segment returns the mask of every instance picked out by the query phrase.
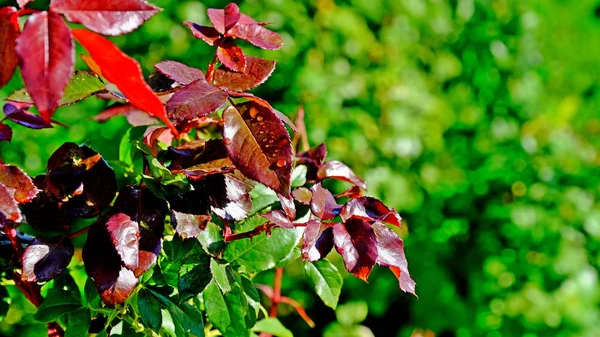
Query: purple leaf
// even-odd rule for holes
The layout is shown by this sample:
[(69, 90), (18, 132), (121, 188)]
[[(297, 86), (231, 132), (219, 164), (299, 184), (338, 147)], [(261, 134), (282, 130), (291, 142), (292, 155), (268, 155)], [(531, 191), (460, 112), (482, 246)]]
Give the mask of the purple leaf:
[(65, 15), (68, 20), (74, 23), (80, 23), (91, 30), (104, 35), (119, 35), (131, 32), (136, 29), (146, 21), (160, 11), (160, 9), (142, 0), (52, 0), (50, 7), (52, 11)]
[(56, 243), (51, 242), (40, 239), (35, 239), (33, 243), (26, 248), (23, 255), (23, 279), (29, 282), (46, 282), (51, 280), (61, 274), (68, 266), (74, 253), (74, 248), (71, 242), (67, 237)]
[(290, 195), (290, 183), (292, 167), (292, 149), (289, 134), (277, 116), (269, 109), (254, 102), (246, 102), (226, 109), (223, 115), (224, 125), (223, 135), (228, 154), (233, 163), (239, 171), (247, 177), (259, 182), (285, 196)]
[(222, 66), (216, 69), (214, 77), (214, 84), (218, 87), (229, 90), (241, 92), (253, 89), (264, 82), (272, 73), (275, 68), (275, 61), (258, 58), (249, 56), (245, 56), (245, 69), (243, 73), (237, 72), (232, 70), (228, 67)]
[(182, 23), (189, 28), (194, 36), (195, 37), (201, 39), (213, 47), (221, 37), (218, 31), (213, 27), (204, 26), (188, 21)]
[(359, 278), (366, 282), (371, 271), (378, 257), (377, 244), (377, 238), (372, 227), (366, 222), (360, 219), (353, 218), (343, 223), (338, 223), (333, 226), (334, 244), (336, 249), (342, 256), (347, 270)]
[(377, 199), (372, 197), (362, 197), (350, 200), (341, 208), (340, 215), (343, 221), (345, 221), (352, 217), (360, 218), (360, 219), (371, 222), (375, 221), (380, 222), (384, 222), (401, 227), (401, 218), (395, 210), (387, 207), (384, 203)]
[(228, 34), (229, 35), (245, 40), (262, 49), (275, 50), (281, 48), (283, 45), (283, 38), (277, 33), (265, 28), (258, 24), (241, 24), (239, 23), (231, 29)]
[(40, 113), (46, 122), (50, 122), (51, 117), (58, 106), (67, 85), (73, 75), (74, 57), (74, 45), (69, 28), (60, 15), (54, 12), (39, 12), (29, 16), (22, 33), (17, 39), (16, 52), (18, 56), (22, 74), (27, 90)]
[(166, 107), (170, 117), (174, 118), (180, 121), (206, 116), (221, 107), (227, 100), (227, 94), (218, 88), (208, 83), (204, 78), (200, 78), (184, 87), (175, 93), (168, 101)]
[(310, 205), (311, 210), (313, 214), (322, 220), (330, 220), (339, 214), (340, 209), (342, 205), (338, 205), (330, 191), (322, 187), (320, 183), (318, 183), (311, 188), (312, 194)]
[(304, 234), (304, 241), (302, 247), (302, 255), (303, 259), (313, 262), (324, 258), (331, 250), (334, 244), (333, 237), (333, 229), (331, 224), (314, 221), (308, 221)]
[(234, 26), (237, 24), (240, 19), (240, 15), (239, 8), (235, 3), (230, 3), (223, 9), (208, 9), (207, 12), (210, 20), (214, 27), (219, 33), (224, 34)]
[(372, 227), (377, 238), (377, 247), (378, 255), (376, 263), (382, 266), (389, 267), (391, 271), (395, 274), (399, 281), (400, 290), (414, 294), (415, 294), (415, 283), (410, 276), (408, 269), (408, 263), (404, 251), (404, 245), (402, 239), (397, 236), (393, 231), (381, 223), (374, 223)]
[(178, 62), (168, 60), (155, 64), (154, 68), (158, 71), (174, 81), (183, 85), (186, 85), (199, 79), (205, 77), (202, 71), (196, 68), (193, 68)]
[(125, 104), (123, 105), (114, 105), (105, 110), (101, 113), (93, 117), (93, 119), (101, 123), (105, 122), (112, 118), (116, 116), (124, 116), (129, 124), (133, 126), (153, 125), (158, 123), (158, 120), (145, 112), (142, 111), (130, 104)]
[(241, 48), (231, 43), (224, 43), (217, 48), (217, 56), (220, 62), (225, 66), (235, 72), (244, 73), (246, 68), (246, 59)]
[(17, 108), (17, 107), (11, 104), (4, 104), (3, 110), (8, 119), (16, 123), (24, 126), (31, 129), (35, 129), (52, 128), (51, 124), (46, 122), (42, 117), (29, 112), (21, 108)]
[(274, 224), (280, 227), (285, 228), (294, 228), (295, 226), (292, 221), (283, 211), (279, 210), (275, 210), (260, 215), (263, 217), (267, 219)]
[(358, 186), (363, 190), (367, 190), (367, 185), (364, 180), (355, 175), (353, 171), (347, 166), (343, 163), (339, 161), (328, 161), (320, 166), (317, 175), (318, 179), (321, 180), (329, 178), (345, 181), (352, 183)]
[(285, 115), (279, 111), (273, 108), (267, 101), (252, 94), (243, 92), (239, 92), (228, 90), (227, 89), (227, 93), (232, 97), (241, 97), (257, 103), (267, 108), (271, 109), (280, 120), (290, 127), (293, 131), (298, 132), (298, 131), (294, 123)]
[(7, 6), (0, 9), (0, 88), (4, 86), (12, 77), (17, 65), (18, 61), (15, 51), (16, 39), (19, 34), (19, 28), (16, 14), (17, 10), (16, 8)]
[(4, 124), (0, 124), (0, 141), (9, 141), (9, 143), (12, 139), (12, 134), (13, 134), (12, 130), (9, 125)]
[(279, 194), (277, 194), (278, 197), (280, 201), (282, 208), (289, 218), (293, 220), (296, 218), (296, 210), (294, 200), (292, 196), (288, 194), (287, 196)]

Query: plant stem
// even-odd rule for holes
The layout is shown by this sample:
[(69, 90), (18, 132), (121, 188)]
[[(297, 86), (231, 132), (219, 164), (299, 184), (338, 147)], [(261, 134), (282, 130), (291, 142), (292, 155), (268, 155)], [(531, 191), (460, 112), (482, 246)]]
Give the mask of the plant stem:
[(92, 225), (89, 226), (84, 228), (83, 228), (75, 232), (70, 234), (68, 237), (71, 239), (76, 237), (87, 232), (91, 229)]
[(278, 305), (281, 300), (281, 287), (283, 275), (283, 269), (284, 268), (280, 267), (275, 269), (274, 283), (273, 288), (272, 304), (270, 310), (269, 316), (272, 317), (277, 317), (277, 311)]

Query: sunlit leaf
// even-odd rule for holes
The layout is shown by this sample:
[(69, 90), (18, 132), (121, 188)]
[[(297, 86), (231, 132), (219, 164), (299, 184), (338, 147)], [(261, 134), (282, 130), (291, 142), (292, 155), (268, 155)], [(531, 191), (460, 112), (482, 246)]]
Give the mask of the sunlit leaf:
[(349, 200), (342, 208), (340, 212), (340, 216), (344, 222), (349, 218), (354, 217), (367, 221), (378, 221), (388, 223), (400, 227), (401, 223), (401, 218), (395, 210), (387, 207), (384, 203), (377, 199), (372, 197), (362, 197)]
[(17, 10), (16, 8), (7, 6), (0, 9), (0, 88), (4, 86), (12, 77), (18, 62), (17, 56), (15, 51), (16, 39), (19, 33), (19, 28), (16, 14)]
[(227, 66), (227, 64), (216, 69), (214, 77), (214, 83), (217, 87), (240, 92), (250, 90), (258, 86), (267, 80), (274, 70), (276, 62), (271, 60), (267, 60), (255, 57), (245, 56), (245, 70), (242, 72), (238, 72)]
[(341, 162), (337, 161), (328, 161), (320, 166), (317, 173), (317, 177), (321, 180), (323, 179), (330, 178), (349, 182), (354, 184), (365, 190), (367, 189), (367, 185), (364, 180), (357, 176), (348, 166)]
[(304, 265), (305, 274), (312, 288), (328, 307), (335, 309), (337, 305), (341, 291), (343, 280), (337, 269), (332, 263), (325, 259), (314, 262), (306, 262)]
[(11, 193), (18, 203), (25, 203), (30, 201), (38, 194), (39, 190), (34, 184), (32, 180), (26, 173), (16, 166), (12, 165), (0, 164), (0, 183), (10, 189)]
[(23, 256), (23, 279), (32, 282), (44, 282), (49, 281), (62, 273), (69, 264), (74, 253), (74, 248), (69, 238), (65, 238), (57, 242), (52, 242), (40, 239), (37, 239), (25, 249)]
[(333, 226), (334, 244), (337, 250), (342, 256), (347, 270), (362, 280), (367, 281), (369, 275), (378, 257), (377, 244), (377, 240), (373, 228), (366, 222), (360, 219), (353, 218), (343, 223), (338, 223)]
[(241, 73), (245, 72), (246, 66), (246, 59), (241, 48), (234, 44), (230, 43), (222, 43), (217, 49), (217, 56), (220, 62), (228, 68), (236, 72)]
[(412, 279), (408, 270), (408, 263), (404, 251), (404, 245), (402, 239), (397, 236), (393, 231), (381, 223), (373, 223), (373, 229), (377, 238), (377, 245), (378, 255), (376, 263), (382, 266), (389, 267), (399, 280), (400, 289), (406, 292), (416, 295), (415, 291), (416, 283)]
[(240, 15), (239, 8), (235, 3), (230, 3), (223, 9), (214, 9), (210, 8), (206, 11), (211, 22), (215, 28), (219, 33), (224, 34), (229, 30), (235, 25), (237, 24), (240, 19)]
[(170, 117), (183, 121), (208, 115), (224, 105), (227, 100), (227, 94), (218, 88), (210, 84), (202, 77), (187, 85), (175, 93), (168, 101), (166, 107)]
[(304, 234), (304, 239), (302, 247), (302, 256), (304, 260), (313, 262), (322, 259), (330, 252), (333, 247), (333, 232), (331, 224), (318, 221), (308, 221)]
[(243, 24), (239, 23), (231, 29), (228, 34), (247, 41), (260, 48), (271, 50), (275, 50), (282, 47), (284, 42), (282, 36), (258, 24)]
[(194, 36), (195, 37), (201, 39), (211, 46), (215, 45), (215, 44), (221, 37), (220, 33), (213, 27), (204, 26), (188, 21), (182, 23), (189, 28)]
[(176, 82), (180, 84), (185, 85), (189, 84), (201, 78), (205, 78), (203, 72), (199, 69), (190, 67), (184, 64), (174, 61), (167, 60), (159, 63), (155, 64), (155, 69), (169, 78)]

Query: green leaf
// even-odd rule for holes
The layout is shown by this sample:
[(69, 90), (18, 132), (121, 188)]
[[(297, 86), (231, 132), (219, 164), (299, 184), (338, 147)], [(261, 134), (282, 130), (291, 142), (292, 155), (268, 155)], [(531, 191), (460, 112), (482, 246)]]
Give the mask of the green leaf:
[(332, 263), (325, 259), (314, 262), (306, 262), (304, 265), (305, 274), (312, 288), (326, 305), (334, 309), (336, 308), (339, 298), (342, 286), (343, 280), (337, 269)]
[(128, 167), (125, 168), (130, 172), (134, 172), (134, 160), (135, 154), (140, 153), (133, 143), (133, 141), (137, 140), (143, 137), (144, 132), (147, 127), (130, 127), (125, 133), (121, 139), (119, 147), (119, 161)]
[(247, 278), (243, 276), (240, 277), (241, 281), (241, 284), (244, 292), (248, 297), (254, 301), (259, 302), (260, 302), (260, 296), (257, 289), (252, 282), (252, 281)]
[(91, 307), (95, 308), (99, 307), (100, 301), (100, 297), (94, 284), (93, 280), (89, 277), (86, 280), (84, 288), (84, 293), (87, 305)]
[(336, 317), (339, 322), (344, 325), (349, 326), (359, 323), (365, 320), (367, 316), (368, 312), (368, 307), (365, 301), (358, 302), (353, 302), (341, 305), (336, 309)]
[(4, 286), (0, 284), (0, 301), (1, 299), (0, 306), (0, 320), (2, 320), (5, 316), (9, 309), (9, 303), (10, 297), (8, 292)]
[(128, 322), (124, 321), (122, 321), (122, 325), (121, 336), (124, 337), (142, 337), (145, 335), (144, 334), (137, 332)]
[(202, 294), (206, 309), (207, 316), (209, 320), (215, 327), (221, 331), (224, 331), (231, 323), (229, 313), (225, 299), (221, 291), (215, 281), (212, 281), (204, 290)]
[[(76, 102), (84, 99), (92, 95), (105, 89), (104, 84), (94, 75), (88, 72), (76, 70), (70, 82), (69, 82), (59, 103), (60, 106), (72, 104)], [(27, 103), (34, 103), (26, 89), (20, 89), (11, 94), (6, 100), (11, 101)]]
[(47, 322), (56, 321), (60, 316), (74, 311), (82, 307), (81, 296), (78, 288), (70, 274), (65, 273), (53, 281), (53, 287), (49, 289), (47, 295), (35, 314), (34, 319), (43, 322)]
[(182, 302), (195, 296), (204, 290), (204, 289), (210, 282), (212, 278), (210, 269), (211, 258), (202, 251), (202, 254), (198, 254), (191, 256), (183, 263), (179, 270), (178, 289), (181, 303)]
[(139, 314), (145, 326), (146, 326), (158, 333), (162, 324), (162, 319), (160, 306), (154, 299), (150, 293), (147, 289), (142, 288), (138, 293), (138, 302), (137, 302)]
[(298, 187), (302, 186), (306, 183), (307, 167), (304, 165), (298, 165), (292, 170), (291, 185), (293, 187)]
[(265, 232), (251, 239), (245, 239), (234, 241), (228, 244), (224, 253), (224, 258), (232, 263), (242, 266), (245, 272), (252, 273), (262, 271), (276, 267), (280, 261), (288, 257), (298, 243), (301, 237), (301, 228), (290, 229), (274, 228), (268, 238)]
[(198, 236), (198, 240), (199, 240), (204, 250), (208, 253), (213, 255), (217, 255), (225, 246), (222, 230), (219, 226), (212, 222), (208, 222), (207, 226), (203, 232)]
[[(200, 317), (195, 313), (191, 316), (189, 315), (190, 309), (186, 307), (185, 311), (173, 303), (170, 299), (155, 291), (148, 289), (151, 293), (156, 299), (170, 314), (175, 324), (179, 324), (183, 328), (185, 332), (190, 332), (194, 334), (199, 337), (204, 337), (204, 324), (200, 314)], [(181, 306), (185, 307), (185, 303)]]
[(81, 308), (72, 312), (67, 315), (67, 328), (65, 332), (65, 337), (74, 337), (87, 336), (88, 332), (91, 322), (91, 316), (89, 308)]
[(252, 331), (259, 332), (264, 332), (280, 337), (294, 337), (291, 331), (284, 327), (282, 323), (276, 318), (269, 317), (259, 321), (256, 324), (252, 329)]
[(248, 303), (244, 294), (241, 289), (240, 285), (236, 283), (233, 283), (231, 289), (232, 290), (224, 295), (231, 322), (225, 331), (221, 330), (224, 337), (243, 337), (249, 335), (249, 330), (246, 324), (246, 320), (245, 320), (248, 310)]
[(227, 265), (221, 264), (212, 258), (210, 264), (210, 269), (213, 277), (219, 286), (223, 293), (228, 293), (231, 289), (230, 281), (227, 274)]
[(257, 184), (250, 193), (252, 200), (252, 208), (250, 214), (254, 214), (263, 209), (279, 201), (279, 199), (275, 191), (261, 184)]

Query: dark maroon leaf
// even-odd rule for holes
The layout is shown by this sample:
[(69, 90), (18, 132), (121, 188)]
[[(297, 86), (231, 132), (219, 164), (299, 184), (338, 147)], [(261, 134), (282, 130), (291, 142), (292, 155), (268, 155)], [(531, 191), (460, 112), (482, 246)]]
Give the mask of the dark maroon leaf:
[(160, 9), (142, 0), (52, 0), (50, 8), (57, 13), (64, 14), (69, 21), (82, 24), (91, 30), (104, 35), (121, 35), (135, 30), (147, 20), (160, 11)]
[(205, 116), (221, 107), (227, 101), (228, 95), (218, 88), (209, 84), (204, 78), (200, 78), (195, 81), (187, 85), (175, 93), (168, 101), (166, 107), (170, 117), (182, 121)]
[(213, 27), (204, 26), (188, 21), (182, 23), (189, 28), (194, 36), (195, 37), (201, 39), (213, 47), (217, 41), (222, 37), (217, 30)]
[[(44, 192), (40, 192), (32, 201), (22, 205), (22, 211), (27, 223), (39, 231), (46, 232), (62, 231), (69, 227), (72, 221), (72, 218), (64, 213), (59, 207), (59, 202), (54, 198)], [(38, 178), (36, 176), (36, 186), (38, 180), (42, 180), (45, 185), (45, 175)], [(43, 189), (44, 185), (38, 185), (38, 188)]]
[(371, 271), (378, 257), (377, 244), (377, 238), (372, 227), (366, 222), (360, 219), (352, 218), (344, 223), (337, 223), (333, 226), (334, 244), (337, 250), (342, 256), (347, 270), (359, 278), (366, 282)]
[(9, 141), (9, 143), (12, 139), (12, 130), (9, 125), (4, 124), (0, 124), (0, 141)]
[(37, 195), (39, 191), (29, 176), (19, 168), (13, 165), (0, 164), (0, 183), (8, 188), (11, 192), (11, 194), (18, 203), (22, 204), (30, 201)]
[(76, 217), (94, 217), (112, 201), (116, 192), (116, 178), (113, 170), (99, 154), (87, 146), (79, 146), (74, 143), (65, 143), (51, 156), (48, 162), (48, 173), (46, 179), (46, 190), (50, 193), (61, 203), (60, 207), (65, 214)]
[(382, 266), (389, 267), (399, 280), (399, 285), (402, 290), (416, 295), (415, 292), (415, 283), (410, 276), (408, 269), (408, 263), (404, 251), (404, 245), (402, 239), (397, 236), (393, 231), (381, 223), (374, 223), (372, 227), (377, 238), (377, 245), (378, 255), (376, 263)]
[(297, 154), (298, 160), (297, 165), (305, 165), (307, 168), (307, 181), (311, 182), (315, 182), (319, 180), (317, 176), (318, 171), (324, 160), (327, 154), (327, 150), (325, 144), (320, 144), (320, 145), (310, 149), (308, 151)]
[(339, 161), (328, 161), (320, 166), (316, 176), (321, 180), (329, 178), (345, 181), (352, 183), (358, 186), (365, 191), (367, 189), (367, 185), (364, 180), (355, 175), (353, 171), (347, 166), (343, 163)]
[(289, 194), (286, 196), (279, 194), (277, 194), (278, 197), (280, 201), (281, 205), (282, 208), (288, 217), (293, 220), (296, 218), (296, 209), (293, 197)]
[(97, 289), (103, 301), (108, 305), (120, 304), (126, 300), (137, 284), (137, 279), (132, 271), (123, 266), (121, 259), (115, 248), (104, 219), (96, 222), (89, 231), (86, 242), (83, 248), (83, 260), (87, 274), (92, 278)]
[(4, 86), (12, 77), (18, 62), (17, 56), (15, 52), (16, 39), (19, 33), (19, 28), (16, 14), (17, 10), (15, 7), (6, 7), (0, 8), (0, 88)]
[(330, 252), (334, 245), (333, 238), (333, 228), (331, 224), (313, 220), (308, 222), (304, 234), (304, 240), (302, 248), (302, 255), (303, 259), (313, 262), (322, 259)]
[(204, 77), (203, 72), (199, 69), (190, 67), (181, 63), (174, 61), (167, 60), (156, 64), (154, 67), (158, 71), (174, 81), (183, 85), (186, 85), (199, 79)]
[[(125, 265), (135, 273), (133, 274), (137, 277), (149, 269), (156, 261), (162, 245), (162, 240), (164, 229), (164, 223), (167, 212), (167, 203), (153, 194), (149, 189), (145, 188), (139, 189), (131, 186), (127, 186), (120, 190), (119, 196), (116, 200), (112, 210), (113, 214), (117, 214), (121, 213), (127, 215), (129, 219), (138, 225), (139, 239), (137, 265), (126, 263)], [(131, 261), (136, 260), (133, 257)]]
[(302, 204), (309, 205), (312, 199), (312, 193), (308, 188), (304, 187), (298, 187), (300, 188), (296, 188), (292, 193), (293, 197)]
[(58, 13), (50, 12), (39, 12), (29, 16), (22, 33), (17, 39), (16, 52), (18, 56), (22, 74), (27, 90), (40, 113), (46, 122), (50, 122), (51, 117), (57, 107), (67, 85), (73, 75), (74, 57), (74, 45), (69, 28)]
[(56, 242), (47, 241), (42, 239), (37, 239), (25, 249), (23, 256), (23, 272), (22, 279), (31, 282), (44, 282), (49, 281), (61, 274), (68, 266), (74, 253), (74, 248), (69, 238), (64, 238)]
[(116, 105), (112, 106), (101, 113), (93, 117), (93, 119), (99, 122), (105, 122), (111, 118), (117, 116), (125, 116), (125, 117), (130, 125), (135, 126), (153, 125), (158, 123), (157, 119), (142, 111), (130, 104), (125, 104), (123, 105)]
[(233, 71), (240, 73), (244, 73), (246, 68), (246, 59), (241, 48), (232, 43), (224, 43), (217, 48), (217, 56), (220, 62), (228, 68)]
[(281, 112), (273, 108), (267, 101), (252, 94), (243, 92), (239, 92), (227, 90), (228, 96), (237, 97), (242, 97), (255, 102), (268, 108), (272, 110), (277, 116), (281, 120), (290, 127), (293, 131), (297, 132), (297, 129), (294, 123), (285, 115)]
[(380, 222), (384, 222), (401, 227), (401, 218), (395, 210), (387, 207), (384, 203), (377, 199), (372, 197), (362, 197), (350, 200), (341, 208), (340, 215), (343, 221), (345, 221), (352, 217), (360, 218), (360, 219), (371, 222), (375, 221)]
[(276, 61), (262, 59), (257, 57), (245, 56), (245, 69), (243, 73), (237, 72), (232, 70), (227, 66), (222, 66), (216, 69), (214, 77), (214, 84), (218, 87), (234, 91), (242, 92), (255, 88), (267, 80), (275, 68)]
[(24, 126), (31, 129), (35, 129), (52, 128), (52, 125), (44, 120), (42, 117), (29, 112), (21, 108), (19, 108), (11, 104), (4, 104), (3, 110), (8, 119), (16, 123)]
[(20, 222), (22, 218), (18, 205), (11, 192), (7, 187), (0, 183), (0, 224), (4, 223), (6, 220), (14, 222)]
[(196, 237), (206, 228), (207, 224), (211, 219), (210, 212), (210, 208), (209, 195), (201, 190), (194, 190), (174, 196), (169, 201), (172, 212), (171, 217), (171, 223), (177, 232), (183, 239)]
[(209, 176), (218, 174), (229, 173), (235, 171), (235, 167), (229, 158), (224, 158), (215, 160), (205, 163), (196, 165), (187, 169), (183, 171), (188, 178), (192, 180), (200, 180), (204, 179)]
[(320, 183), (318, 183), (311, 187), (312, 196), (311, 200), (310, 205), (311, 210), (315, 216), (322, 220), (330, 220), (339, 214), (341, 206), (342, 205), (338, 205), (330, 191), (322, 187)]
[(227, 34), (247, 41), (260, 48), (271, 50), (275, 50), (281, 48), (283, 45), (283, 38), (278, 34), (268, 29), (259, 24), (243, 24), (239, 23), (231, 29)]
[(224, 123), (223, 135), (228, 154), (237, 169), (247, 177), (257, 181), (285, 196), (290, 194), (290, 183), (292, 167), (292, 149), (289, 134), (277, 116), (269, 109), (254, 102), (247, 102), (226, 109), (223, 115)]
[(118, 213), (109, 217), (106, 223), (107, 229), (110, 235), (116, 250), (125, 266), (132, 271), (138, 267), (139, 261), (139, 239), (140, 235), (139, 228), (139, 224), (131, 219), (128, 215), (122, 213)]
[(279, 210), (275, 210), (260, 215), (263, 217), (267, 219), (274, 224), (280, 227), (285, 228), (294, 228), (295, 226), (292, 221), (283, 211)]
[(239, 8), (235, 3), (230, 3), (223, 9), (208, 9), (207, 13), (211, 22), (215, 28), (219, 33), (224, 34), (234, 26), (237, 24), (240, 19), (240, 15)]
[(224, 174), (222, 175), (215, 175), (211, 176), (206, 179), (194, 183), (194, 188), (207, 194), (209, 198), (212, 211), (220, 217), (229, 221), (239, 221), (247, 217), (252, 207), (252, 202), (249, 194), (250, 188), (246, 183), (232, 174)]

